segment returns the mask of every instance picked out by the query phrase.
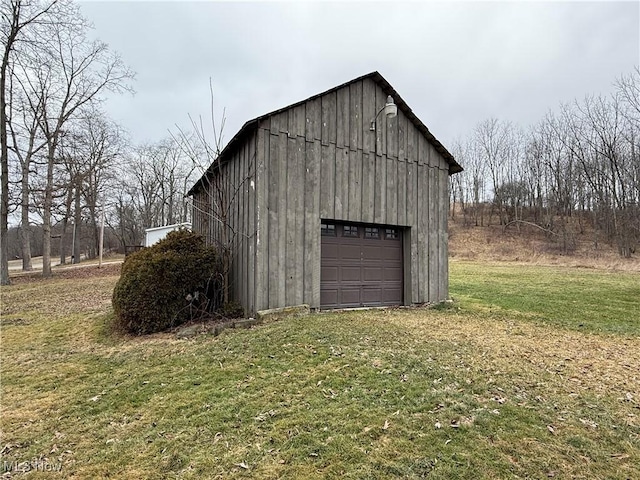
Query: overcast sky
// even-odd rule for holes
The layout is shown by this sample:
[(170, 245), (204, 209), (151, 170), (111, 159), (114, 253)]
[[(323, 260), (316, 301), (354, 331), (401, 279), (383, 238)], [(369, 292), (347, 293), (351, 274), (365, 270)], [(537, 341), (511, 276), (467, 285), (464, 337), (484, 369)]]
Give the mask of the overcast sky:
[(94, 35), (109, 44), (137, 74), (134, 86), (137, 94), (109, 98), (105, 108), (111, 116), (128, 130), (134, 143), (159, 141), (177, 124), (188, 127), (188, 115), (209, 117), (209, 77), (213, 82), (218, 117), (226, 107), (225, 141), (229, 141), (245, 121), (295, 102), (377, 69), (446, 147), (453, 139), (467, 135), (478, 122), (493, 116), (526, 126), (539, 120), (550, 109), (584, 95), (612, 92), (614, 79), (640, 65), (640, 2), (621, 2), (330, 2), (101, 2), (81, 2), (83, 12), (95, 25)]

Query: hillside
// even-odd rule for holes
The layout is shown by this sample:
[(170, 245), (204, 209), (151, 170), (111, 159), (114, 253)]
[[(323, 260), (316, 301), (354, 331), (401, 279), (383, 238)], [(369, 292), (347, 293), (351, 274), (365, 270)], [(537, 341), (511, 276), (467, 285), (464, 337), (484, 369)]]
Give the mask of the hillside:
[(560, 265), (589, 268), (597, 268), (640, 272), (640, 256), (637, 252), (630, 259), (621, 258), (615, 247), (607, 243), (603, 237), (586, 226), (584, 234), (576, 233), (574, 237), (575, 249), (569, 253), (564, 253), (557, 239), (552, 235), (547, 235), (541, 230), (532, 226), (522, 225), (519, 232), (514, 225), (506, 229), (499, 225), (477, 227), (473, 226), (464, 226), (460, 217), (453, 219), (449, 218), (449, 255), (452, 260), (469, 260), (493, 262), (520, 262), (538, 265)]

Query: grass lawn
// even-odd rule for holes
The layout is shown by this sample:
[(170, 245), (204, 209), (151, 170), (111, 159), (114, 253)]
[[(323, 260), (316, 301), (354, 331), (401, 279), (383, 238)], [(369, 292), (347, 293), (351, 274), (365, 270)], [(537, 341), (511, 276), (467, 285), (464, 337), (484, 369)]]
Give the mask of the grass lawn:
[(640, 273), (559, 267), (544, 267), (528, 265), (500, 264), (487, 265), (482, 263), (451, 262), (450, 294), (466, 311), (501, 312), (507, 317), (533, 319), (553, 325), (583, 331), (640, 336)]
[(395, 478), (543, 478), (640, 479), (640, 275), (590, 270), (452, 262), (450, 292), (457, 302), (444, 308), (358, 311), (318, 314), (271, 323), (248, 330), (226, 330), (219, 336), (180, 340), (167, 333), (141, 338), (113, 337), (105, 327), (111, 315), (110, 298), (117, 276), (60, 278), (19, 283), (2, 289), (1, 440), (2, 460), (9, 467), (21, 462), (61, 471), (29, 472), (27, 478)]

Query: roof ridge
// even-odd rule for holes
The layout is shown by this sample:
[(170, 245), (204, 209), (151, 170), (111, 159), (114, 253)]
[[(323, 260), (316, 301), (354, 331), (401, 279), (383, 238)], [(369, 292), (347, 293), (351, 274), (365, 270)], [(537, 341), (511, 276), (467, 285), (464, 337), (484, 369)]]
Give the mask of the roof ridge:
[(388, 94), (392, 96), (397, 106), (435, 148), (445, 159), (449, 165), (449, 173), (454, 174), (462, 171), (463, 169), (456, 161), (453, 156), (444, 146), (429, 130), (386, 79), (376, 70), (360, 76), (299, 101), (264, 114), (247, 121), (243, 125), (222, 150), (218, 156), (207, 169), (203, 175), (189, 191), (187, 195), (192, 195), (197, 187), (211, 171), (214, 165), (218, 160), (222, 161), (229, 151), (232, 151), (236, 143), (246, 135), (250, 129), (258, 125), (258, 123), (269, 117), (283, 112), (338, 90), (354, 83), (370, 78)]

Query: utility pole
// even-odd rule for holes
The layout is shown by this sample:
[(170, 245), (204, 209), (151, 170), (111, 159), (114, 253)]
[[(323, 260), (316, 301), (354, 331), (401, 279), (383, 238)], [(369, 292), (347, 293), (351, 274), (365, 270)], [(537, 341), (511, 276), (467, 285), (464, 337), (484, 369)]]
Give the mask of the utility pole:
[(72, 218), (72, 244), (71, 259), (71, 263), (74, 264), (76, 263), (75, 254), (75, 249), (76, 229), (76, 225), (74, 220)]
[(101, 268), (102, 264), (103, 251), (104, 235), (104, 205), (102, 205), (101, 208), (101, 218), (100, 229), (99, 250), (99, 263), (98, 267)]

